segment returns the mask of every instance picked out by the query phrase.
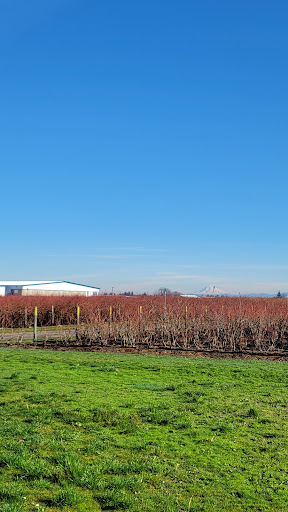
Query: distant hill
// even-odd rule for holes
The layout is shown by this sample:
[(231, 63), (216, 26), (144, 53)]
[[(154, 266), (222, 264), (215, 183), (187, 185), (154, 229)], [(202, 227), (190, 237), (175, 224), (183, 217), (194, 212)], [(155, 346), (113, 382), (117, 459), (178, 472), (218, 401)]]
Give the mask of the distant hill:
[(242, 296), (249, 297), (262, 297), (266, 298), (265, 297), (269, 298), (269, 297), (271, 298), (276, 297), (276, 294), (257, 293), (252, 293), (254, 294), (241, 294)]
[[(193, 297), (210, 296), (223, 296), (236, 297), (240, 295), (240, 296), (247, 297), (256, 297), (271, 298), (276, 297), (276, 294), (260, 293), (228, 293), (220, 289), (213, 285), (210, 285), (206, 287), (197, 292), (194, 292), (190, 294), (186, 294), (185, 296)], [(288, 295), (286, 292), (281, 295), (285, 296)]]

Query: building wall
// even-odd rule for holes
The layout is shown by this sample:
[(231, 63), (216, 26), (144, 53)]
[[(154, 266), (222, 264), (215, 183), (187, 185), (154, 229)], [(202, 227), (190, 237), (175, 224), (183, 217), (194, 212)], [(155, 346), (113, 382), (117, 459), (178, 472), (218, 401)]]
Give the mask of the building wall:
[(45, 290), (41, 289), (37, 288), (39, 289), (29, 289), (15, 290), (14, 293), (15, 295), (32, 296), (36, 295), (49, 296), (87, 296), (88, 294), (87, 292), (83, 291), (78, 291), (56, 290)]

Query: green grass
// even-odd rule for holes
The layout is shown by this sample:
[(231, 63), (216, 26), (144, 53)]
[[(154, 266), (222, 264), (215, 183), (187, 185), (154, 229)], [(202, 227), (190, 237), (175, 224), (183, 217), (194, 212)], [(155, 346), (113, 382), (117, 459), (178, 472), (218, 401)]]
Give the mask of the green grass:
[(91, 353), (36, 351), (0, 349), (0, 512), (54, 511), (73, 512), (126, 511), (137, 512), (286, 511), (288, 500), (288, 411), (287, 405), (288, 363), (220, 360)]

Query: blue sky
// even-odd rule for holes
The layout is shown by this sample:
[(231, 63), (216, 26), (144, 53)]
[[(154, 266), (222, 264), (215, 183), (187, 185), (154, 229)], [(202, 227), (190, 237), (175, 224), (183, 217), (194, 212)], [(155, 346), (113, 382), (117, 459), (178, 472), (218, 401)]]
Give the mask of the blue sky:
[(287, 149), (288, 107), (287, 96), (288, 4), (283, 1), (184, 1), (80, 0), (1, 0), (0, 5), (1, 82), (1, 149), (0, 153), (2, 234), (1, 279), (63, 279), (98, 286), (104, 291), (153, 291), (163, 286), (184, 292), (192, 292), (211, 284), (230, 293), (288, 291), (287, 228)]

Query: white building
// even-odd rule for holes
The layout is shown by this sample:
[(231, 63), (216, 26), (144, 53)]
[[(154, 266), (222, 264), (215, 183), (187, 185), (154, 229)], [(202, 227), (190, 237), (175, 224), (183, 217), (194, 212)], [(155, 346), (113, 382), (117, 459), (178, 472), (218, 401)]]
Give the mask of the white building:
[(89, 296), (98, 295), (100, 289), (95, 287), (77, 284), (65, 281), (0, 281), (0, 296), (9, 295), (20, 295), (24, 296), (31, 295), (59, 295), (63, 296), (70, 295), (76, 295)]

